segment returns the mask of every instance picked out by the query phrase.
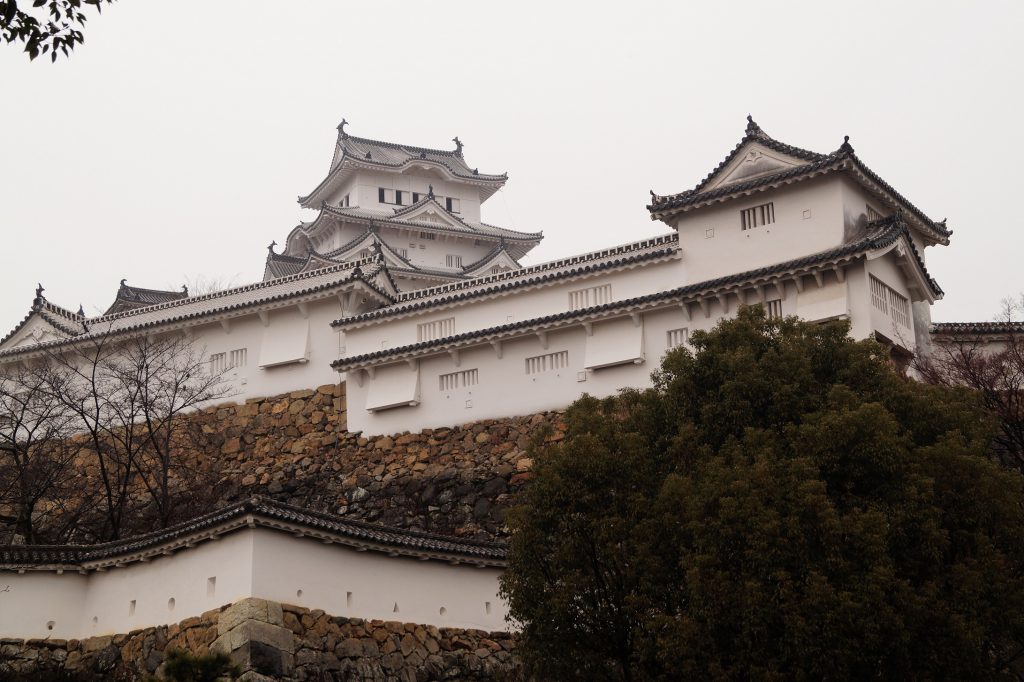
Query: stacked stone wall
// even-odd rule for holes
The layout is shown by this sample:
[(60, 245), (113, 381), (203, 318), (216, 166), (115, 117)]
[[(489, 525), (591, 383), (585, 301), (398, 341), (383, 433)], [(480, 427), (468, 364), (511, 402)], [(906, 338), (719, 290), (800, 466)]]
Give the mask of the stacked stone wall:
[(519, 680), (521, 668), (514, 654), (514, 639), (509, 633), (449, 628), (331, 616), (321, 611), (250, 598), (172, 625), (148, 628), (124, 634), (77, 640), (0, 640), (0, 678), (33, 679), (57, 671), (82, 679), (137, 680), (159, 674), (167, 652), (177, 649), (200, 655), (215, 651), (227, 653), (242, 669), (244, 680), (387, 682), (415, 682), (425, 680)]
[(561, 412), (480, 421), (450, 428), (428, 429), (421, 432), (371, 437), (345, 431), (346, 398), (343, 384), (210, 408), (199, 415), (206, 456), (217, 460), (226, 502), (257, 493), (305, 507), (346, 515), (395, 527), (483, 539), (504, 537), (503, 516), (513, 494), (531, 479), (532, 462), (528, 450), (532, 439), (561, 440), (565, 431)]

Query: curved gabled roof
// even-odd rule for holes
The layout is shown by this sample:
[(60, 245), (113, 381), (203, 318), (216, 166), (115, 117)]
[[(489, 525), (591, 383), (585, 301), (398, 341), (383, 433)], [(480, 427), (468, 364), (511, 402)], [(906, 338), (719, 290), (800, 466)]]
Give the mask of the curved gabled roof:
[(69, 336), (73, 336), (83, 333), (85, 329), (84, 323), (86, 319), (84, 314), (72, 312), (47, 300), (43, 295), (43, 286), (39, 285), (29, 311), (21, 321), (8, 333), (0, 339), (0, 346), (10, 340), (34, 318), (42, 319), (53, 328)]
[(150, 289), (130, 286), (126, 284), (126, 280), (122, 279), (114, 301), (103, 315), (107, 315), (156, 304), (187, 298), (188, 294), (187, 286), (183, 286), (181, 291), (170, 291)]
[[(652, 201), (647, 207), (653, 219), (666, 221), (677, 214), (690, 209), (736, 196), (769, 189), (782, 183), (786, 184), (833, 172), (848, 172), (860, 183), (872, 191), (887, 196), (891, 203), (906, 210), (915, 225), (930, 241), (947, 244), (952, 233), (947, 227), (945, 221), (934, 221), (881, 178), (857, 157), (847, 137), (837, 150), (828, 154), (820, 154), (782, 143), (770, 137), (749, 117), (744, 137), (716, 168), (703, 179), (695, 188), (671, 195), (658, 195), (652, 192)], [(736, 182), (708, 189), (709, 184), (736, 159), (742, 150), (753, 142), (805, 163), (786, 168), (778, 172), (760, 176), (748, 181)]]
[(313, 191), (297, 200), (305, 207), (312, 208), (325, 198), (321, 193), (335, 180), (346, 171), (359, 168), (368, 169), (401, 171), (409, 167), (419, 165), (433, 168), (454, 179), (476, 185), (480, 188), (481, 201), (486, 200), (508, 180), (507, 173), (495, 174), (480, 173), (478, 169), (469, 167), (462, 154), (462, 143), (453, 138), (457, 146), (455, 150), (442, 150), (352, 136), (343, 130), (347, 122), (340, 124), (334, 157), (329, 173)]

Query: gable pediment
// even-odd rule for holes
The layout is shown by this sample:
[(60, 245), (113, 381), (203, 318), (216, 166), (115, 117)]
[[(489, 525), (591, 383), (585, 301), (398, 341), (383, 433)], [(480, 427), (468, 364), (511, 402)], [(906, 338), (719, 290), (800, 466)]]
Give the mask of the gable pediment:
[(489, 274), (496, 274), (502, 272), (521, 269), (521, 265), (511, 257), (507, 250), (501, 249), (492, 257), (475, 265), (472, 270), (467, 270), (465, 273), (471, 276), (485, 276)]
[(443, 227), (461, 227), (456, 219), (451, 216), (437, 204), (433, 201), (427, 201), (424, 205), (408, 212), (400, 214), (400, 220), (424, 223), (431, 223)]
[(778, 152), (756, 142), (748, 142), (736, 155), (733, 160), (718, 172), (705, 186), (701, 191), (708, 191), (782, 172), (798, 166), (805, 165), (808, 161)]
[(2, 349), (31, 346), (36, 344), (67, 337), (67, 334), (50, 324), (43, 316), (36, 312), (31, 315), (0, 347)]

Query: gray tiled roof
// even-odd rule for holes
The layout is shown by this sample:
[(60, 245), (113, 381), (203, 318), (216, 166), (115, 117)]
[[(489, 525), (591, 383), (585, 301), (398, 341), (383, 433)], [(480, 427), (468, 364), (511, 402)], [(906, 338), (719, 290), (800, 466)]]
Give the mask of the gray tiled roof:
[(1024, 321), (998, 321), (996, 322), (940, 322), (932, 324), (930, 330), (931, 334), (950, 335), (965, 334), (969, 335), (984, 334), (1024, 334)]
[(122, 279), (114, 301), (104, 314), (108, 315), (133, 309), (186, 298), (188, 294), (187, 288), (183, 287), (181, 291), (169, 291), (141, 288), (127, 285)]
[(374, 258), (352, 261), (302, 273), (268, 280), (202, 295), (184, 298), (117, 313), (86, 319), (78, 317), (80, 328), (73, 333), (74, 338), (51, 341), (29, 346), (21, 346), (0, 351), (0, 358), (59, 345), (73, 341), (113, 334), (127, 333), (214, 315), (239, 311), (258, 306), (334, 289), (345, 284), (358, 281), (386, 301), (394, 300), (392, 294), (380, 288), (375, 282), (378, 275), (388, 276), (380, 262)]
[[(647, 207), (653, 219), (661, 219), (671, 212), (711, 200), (770, 186), (782, 181), (790, 181), (817, 174), (847, 170), (856, 170), (914, 215), (934, 237), (945, 244), (952, 233), (946, 226), (945, 221), (934, 221), (881, 178), (857, 157), (847, 137), (837, 150), (828, 154), (820, 154), (790, 146), (772, 139), (749, 118), (746, 133), (734, 150), (703, 180), (693, 189), (670, 195), (662, 196), (652, 195), (652, 202)], [(804, 164), (744, 182), (738, 182), (711, 190), (704, 189), (710, 180), (731, 161), (743, 146), (752, 140), (783, 153), (808, 161)]]
[(479, 186), (483, 200), (495, 193), (507, 180), (507, 173), (497, 174), (482, 173), (467, 164), (461, 150), (461, 144), (454, 150), (442, 150), (352, 136), (344, 132), (344, 126), (340, 126), (334, 159), (329, 173), (309, 194), (299, 197), (299, 203), (305, 205), (331, 183), (334, 178), (349, 168), (393, 169), (398, 170), (417, 163), (440, 166), (454, 177)]
[(233, 530), (251, 518), (255, 525), (293, 532), (297, 529), (317, 538), (359, 548), (402, 555), (503, 567), (506, 556), (506, 545), (499, 543), (459, 539), (424, 532), (400, 530), (322, 512), (318, 512), (260, 497), (253, 497), (169, 528), (123, 540), (91, 545), (35, 546), (14, 545), (0, 546), (0, 569), (14, 569), (31, 567), (86, 567), (116, 563), (118, 559), (160, 552), (168, 546), (179, 547)]
[(356, 207), (339, 207), (326, 205), (321, 208), (326, 214), (399, 226), (461, 234), (478, 238), (502, 239), (537, 242), (543, 238), (542, 232), (530, 233), (517, 231), (480, 222), (472, 222), (450, 213), (433, 199), (422, 199), (415, 205), (406, 208), (413, 208), (431, 202), (454, 221), (455, 225), (444, 224), (422, 220), (408, 219), (402, 217), (409, 212), (402, 210), (401, 214), (391, 213)]
[[(908, 227), (902, 221), (886, 220), (871, 224), (873, 228), (869, 235), (859, 240), (825, 251), (777, 264), (659, 292), (573, 311), (567, 311), (441, 338), (339, 359), (331, 364), (336, 370), (342, 371), (384, 360), (478, 339), (578, 319), (582, 319), (605, 313), (710, 293), (721, 289), (841, 260), (858, 257), (870, 251), (887, 247), (901, 237), (906, 237), (909, 243)], [(389, 310), (385, 308), (351, 318), (340, 320), (332, 324), (343, 327), (354, 320), (370, 319)], [(935, 283), (924, 271), (925, 278), (931, 283)], [(923, 268), (923, 264), (918, 258), (918, 265)]]
[(463, 281), (401, 293), (393, 305), (335, 321), (331, 326), (342, 327), (466, 300), (547, 282), (591, 273), (673, 255), (678, 253), (678, 235), (673, 233), (655, 238), (506, 272), (470, 278)]

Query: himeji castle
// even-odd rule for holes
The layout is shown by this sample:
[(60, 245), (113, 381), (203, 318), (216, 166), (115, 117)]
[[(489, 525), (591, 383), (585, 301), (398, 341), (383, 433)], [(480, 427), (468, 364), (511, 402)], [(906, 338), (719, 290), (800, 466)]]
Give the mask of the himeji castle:
[(262, 281), (207, 294), (137, 288), (123, 280), (108, 311), (93, 318), (55, 304), (40, 285), (24, 320), (0, 341), (0, 365), (44, 356), (48, 351), (103, 335), (190, 333), (215, 369), (227, 371), (237, 400), (346, 381), (349, 430), (373, 434), (395, 433), (564, 407), (583, 393), (608, 396), (623, 387), (646, 387), (663, 354), (745, 305), (761, 304), (772, 317), (794, 315), (813, 321), (848, 319), (854, 338), (875, 338), (887, 344), (898, 362), (929, 345), (930, 306), (943, 293), (926, 268), (927, 247), (948, 244), (951, 233), (944, 221), (933, 220), (868, 167), (845, 138), (832, 152), (816, 153), (774, 140), (749, 117), (744, 135), (718, 166), (690, 190), (650, 196), (648, 216), (666, 225), (665, 235), (525, 267), (519, 261), (543, 239), (540, 232), (520, 232), (483, 222), (484, 203), (505, 185), (507, 175), (483, 172), (467, 163), (458, 137), (450, 150), (433, 149), (351, 136), (341, 122), (327, 177), (298, 203), (319, 213), (269, 246)]

